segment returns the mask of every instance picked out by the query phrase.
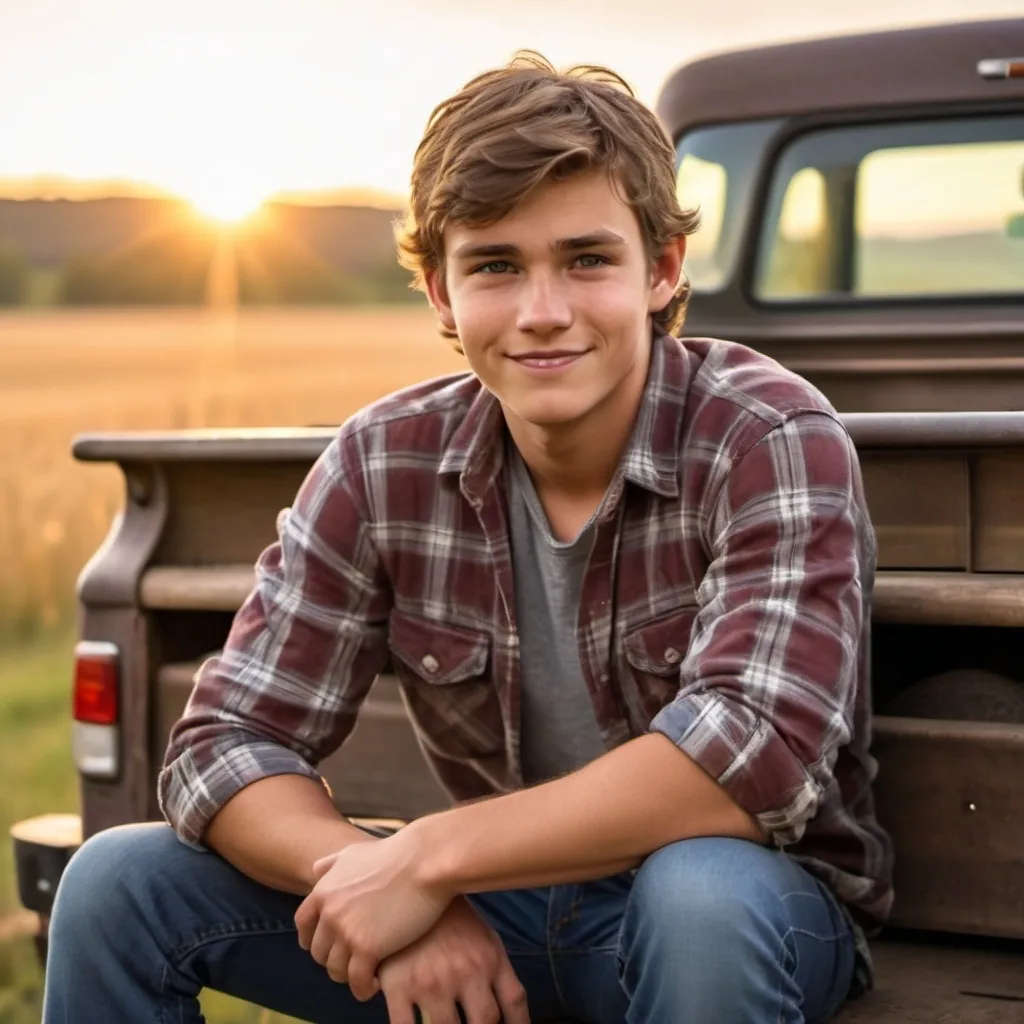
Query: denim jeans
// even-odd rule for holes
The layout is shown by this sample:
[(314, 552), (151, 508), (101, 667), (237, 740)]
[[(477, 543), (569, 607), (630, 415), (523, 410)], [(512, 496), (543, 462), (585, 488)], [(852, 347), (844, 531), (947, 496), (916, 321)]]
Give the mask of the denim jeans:
[[(833, 897), (789, 856), (741, 840), (706, 838), (676, 842), (653, 853), (637, 871), (588, 883), (473, 895), (471, 902), (499, 934), (528, 997), (531, 1022), (575, 1021), (593, 1024), (757, 1024), (826, 1020), (838, 1010), (850, 987), (854, 954), (853, 934)], [(253, 882), (216, 855), (183, 846), (164, 823), (118, 827), (95, 835), (74, 855), (59, 886), (51, 923), (43, 1024), (193, 1024), (202, 1020), (197, 995), (207, 986), (304, 1020), (349, 1024), (387, 1024), (383, 995), (360, 1003), (298, 946), (293, 916), (301, 900)]]

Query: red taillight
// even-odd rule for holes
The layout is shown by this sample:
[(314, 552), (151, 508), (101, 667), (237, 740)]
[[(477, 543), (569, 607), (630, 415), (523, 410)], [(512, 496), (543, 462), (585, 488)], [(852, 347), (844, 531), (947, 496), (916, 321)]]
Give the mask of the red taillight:
[(75, 647), (75, 669), (73, 699), (73, 718), (79, 722), (100, 725), (113, 725), (119, 722), (119, 691), (118, 648), (111, 643), (98, 641), (81, 641)]

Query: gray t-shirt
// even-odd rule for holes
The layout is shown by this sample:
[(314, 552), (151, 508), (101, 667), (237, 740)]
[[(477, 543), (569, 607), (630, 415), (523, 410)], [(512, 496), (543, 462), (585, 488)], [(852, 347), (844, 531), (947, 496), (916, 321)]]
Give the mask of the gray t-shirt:
[(582, 580), (595, 533), (593, 519), (572, 542), (560, 542), (554, 537), (528, 470), (514, 445), (510, 443), (507, 464), (511, 541), (519, 633), (522, 689), (521, 750), (524, 782), (534, 784), (569, 773), (606, 752), (580, 665), (576, 634)]

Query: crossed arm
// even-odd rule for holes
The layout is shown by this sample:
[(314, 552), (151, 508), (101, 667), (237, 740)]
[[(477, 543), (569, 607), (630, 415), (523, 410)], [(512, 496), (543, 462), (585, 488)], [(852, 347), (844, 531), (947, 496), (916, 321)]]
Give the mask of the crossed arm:
[[(763, 830), (726, 792), (662, 734), (653, 733), (627, 743), (572, 774), (527, 790), (461, 806), (417, 820), (388, 839), (376, 840), (339, 817), (322, 786), (294, 774), (265, 779), (240, 791), (213, 819), (204, 840), (245, 873), (268, 885), (306, 896), (296, 917), (300, 941), (337, 981), (347, 980), (355, 996), (367, 999), (377, 991), (376, 974), (381, 961), (427, 934), (458, 894), (600, 878), (636, 866), (646, 854), (672, 841), (698, 835), (723, 835), (763, 841)], [(664, 785), (650, 786), (650, 778), (662, 778)]]
[(862, 531), (869, 529), (855, 500), (855, 464), (849, 442), (830, 418), (817, 416), (778, 427), (734, 466), (713, 525), (715, 554), (709, 569), (711, 599), (702, 607), (681, 675), (680, 696), (657, 716), (648, 735), (634, 739), (571, 775), (530, 789), (463, 806), (419, 820), (387, 840), (373, 841), (339, 817), (318, 782), (286, 773), (252, 783), (228, 801), (210, 823), (204, 840), (253, 878), (306, 897), (296, 917), (301, 943), (360, 999), (374, 994), (378, 964), (426, 934), (460, 893), (579, 881), (626, 870), (665, 844), (692, 836), (717, 835), (789, 844), (799, 838), (828, 783), (837, 748), (848, 740), (862, 617)]

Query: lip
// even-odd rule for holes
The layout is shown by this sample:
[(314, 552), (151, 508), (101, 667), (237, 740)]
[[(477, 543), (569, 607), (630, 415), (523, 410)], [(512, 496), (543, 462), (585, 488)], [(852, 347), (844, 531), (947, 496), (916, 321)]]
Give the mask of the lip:
[(547, 372), (555, 372), (569, 367), (586, 355), (589, 350), (547, 350), (523, 353), (519, 355), (508, 357), (521, 366), (532, 371)]

